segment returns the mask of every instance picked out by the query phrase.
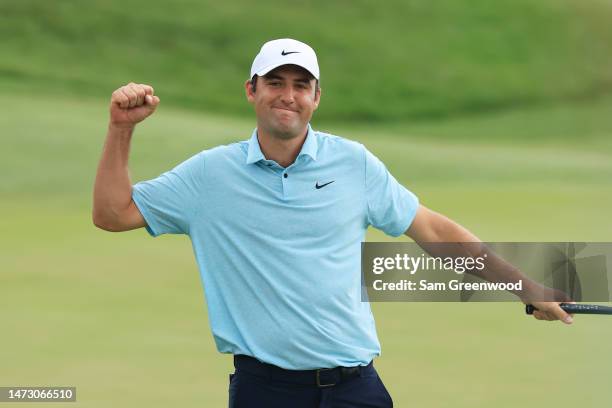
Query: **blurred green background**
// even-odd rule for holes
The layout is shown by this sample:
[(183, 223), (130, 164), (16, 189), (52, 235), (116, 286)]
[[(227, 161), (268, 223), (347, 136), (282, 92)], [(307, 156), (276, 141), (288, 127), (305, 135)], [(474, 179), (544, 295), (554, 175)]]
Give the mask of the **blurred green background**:
[[(255, 119), (243, 95), (243, 84), (258, 48), (268, 39), (290, 36), (310, 43), (318, 52), (322, 74), (323, 97), (312, 126), (359, 141), (383, 159), (393, 174), (426, 204), (465, 225), (485, 241), (612, 241), (612, 52), (612, 1), (521, 0), (359, 1), (232, 2), (188, 1), (60, 1), (2, 0), (0, 4), (0, 278), (0, 385), (75, 385), (79, 402), (65, 406), (112, 407), (226, 407), (231, 357), (217, 353), (209, 330), (200, 281), (188, 238), (173, 236), (150, 239), (144, 230), (115, 234), (94, 229), (90, 218), (92, 185), (106, 130), (108, 101), (113, 90), (128, 81), (151, 83), (163, 102), (156, 114), (136, 129), (130, 165), (134, 181), (152, 178), (204, 148), (249, 138)], [(523, 315), (521, 304), (437, 304), (373, 303), (383, 353), (376, 364), (397, 406), (600, 407), (612, 403), (608, 379), (612, 373), (607, 336), (612, 335), (612, 326), (606, 318), (579, 317), (572, 326), (536, 321)], [(372, 230), (368, 240), (389, 239)]]

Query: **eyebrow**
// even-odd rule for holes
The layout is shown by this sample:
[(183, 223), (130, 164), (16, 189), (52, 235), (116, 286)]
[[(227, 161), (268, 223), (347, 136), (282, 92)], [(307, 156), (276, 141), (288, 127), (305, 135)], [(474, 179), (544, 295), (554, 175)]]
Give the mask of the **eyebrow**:
[[(274, 80), (284, 80), (286, 79), (282, 77), (274, 74), (270, 75), (265, 75), (264, 78), (265, 79), (269, 81)], [(310, 79), (306, 77), (302, 77), (295, 79), (295, 82), (305, 83), (306, 84), (310, 84)]]

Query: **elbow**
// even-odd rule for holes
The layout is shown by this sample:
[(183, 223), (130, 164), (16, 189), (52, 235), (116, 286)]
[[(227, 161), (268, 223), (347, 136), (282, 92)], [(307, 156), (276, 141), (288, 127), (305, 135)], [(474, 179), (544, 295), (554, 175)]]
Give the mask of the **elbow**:
[(92, 213), (92, 221), (94, 226), (102, 230), (112, 232), (117, 232), (119, 231), (116, 226), (109, 217), (102, 214), (94, 209)]
[(92, 217), (92, 221), (94, 226), (102, 230), (108, 231), (112, 230), (109, 224), (103, 219), (99, 216), (96, 216), (95, 213)]

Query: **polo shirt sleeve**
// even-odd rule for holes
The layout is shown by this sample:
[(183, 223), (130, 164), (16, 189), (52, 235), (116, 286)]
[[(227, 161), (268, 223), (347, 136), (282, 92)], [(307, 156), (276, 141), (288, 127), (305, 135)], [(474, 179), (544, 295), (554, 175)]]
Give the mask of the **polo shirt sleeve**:
[(202, 152), (185, 161), (174, 168), (154, 179), (137, 183), (133, 186), (132, 197), (146, 222), (146, 230), (154, 237), (164, 234), (188, 234), (190, 225), (195, 216), (200, 205), (200, 196), (203, 190), (204, 156)]
[(418, 197), (399, 183), (389, 172), (381, 161), (365, 148), (365, 177), (367, 208), (367, 220), (369, 224), (391, 236), (397, 237), (404, 233), (413, 221), (419, 206)]

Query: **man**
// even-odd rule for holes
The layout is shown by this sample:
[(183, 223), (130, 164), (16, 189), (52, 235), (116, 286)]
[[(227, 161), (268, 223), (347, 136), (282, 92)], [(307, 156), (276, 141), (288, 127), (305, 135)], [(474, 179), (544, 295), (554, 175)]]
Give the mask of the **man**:
[[(320, 75), (316, 54), (310, 46), (287, 38), (265, 43), (253, 62), (250, 77), (245, 83), (246, 96), (256, 112), (257, 127), (249, 140), (204, 151), (157, 178), (131, 186), (127, 165), (131, 138), (135, 125), (153, 113), (160, 101), (151, 86), (131, 83), (116, 90), (111, 98), (109, 128), (95, 183), (93, 217), (95, 225), (109, 231), (122, 231), (145, 227), (152, 236), (177, 232), (190, 235), (204, 285), (213, 335), (219, 352), (234, 354), (235, 370), (230, 383), (230, 407), (389, 407), (393, 403), (371, 362), (381, 352), (369, 303), (361, 302), (360, 271), (360, 245), (370, 224), (392, 236), (407, 235), (424, 247), (433, 242), (480, 242), (473, 234), (449, 219), (419, 204), (418, 199), (391, 176), (383, 164), (360, 144), (313, 130), (309, 123), (321, 100)], [(539, 309), (534, 316), (538, 319), (572, 321), (556, 302), (532, 302)]]

